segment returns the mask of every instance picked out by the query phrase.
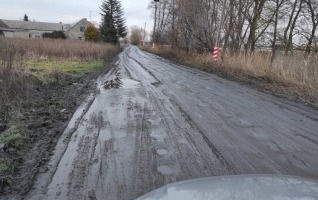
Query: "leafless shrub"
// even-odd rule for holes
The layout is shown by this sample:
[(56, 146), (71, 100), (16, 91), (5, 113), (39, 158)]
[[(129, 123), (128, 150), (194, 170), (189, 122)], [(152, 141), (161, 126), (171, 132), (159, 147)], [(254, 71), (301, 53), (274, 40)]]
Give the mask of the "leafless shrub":
[(16, 50), (13, 45), (13, 43), (2, 38), (0, 38), (0, 77), (5, 78), (10, 78), (10, 75), (13, 68), (13, 64), (16, 51)]

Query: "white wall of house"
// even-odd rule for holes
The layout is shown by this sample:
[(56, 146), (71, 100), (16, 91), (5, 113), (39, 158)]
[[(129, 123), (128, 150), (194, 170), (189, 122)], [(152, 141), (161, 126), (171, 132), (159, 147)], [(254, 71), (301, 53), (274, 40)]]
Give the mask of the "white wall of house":
[(8, 38), (29, 38), (29, 31), (3, 31), (5, 37)]
[(42, 38), (43, 33), (50, 33), (54, 31), (65, 31), (66, 36), (70, 39), (77, 39), (84, 40), (84, 32), (86, 28), (90, 25), (93, 25), (85, 18), (81, 20), (73, 26), (72, 27), (68, 24), (57, 23), (35, 22), (28, 22), (13, 20), (5, 20), (1, 19), (0, 22), (5, 22), (3, 27), (2, 28), (3, 34), (1, 35), (7, 38)]
[(3, 31), (5, 37), (8, 38), (13, 38), (14, 37), (14, 33), (12, 32), (7, 31)]
[(86, 39), (84, 37), (84, 32), (86, 28), (90, 25), (93, 25), (85, 18), (81, 20), (72, 27), (66, 32), (67, 37), (70, 39), (77, 39), (82, 40)]
[(14, 32), (14, 37), (17, 38), (29, 38), (29, 31), (16, 31), (18, 32)]

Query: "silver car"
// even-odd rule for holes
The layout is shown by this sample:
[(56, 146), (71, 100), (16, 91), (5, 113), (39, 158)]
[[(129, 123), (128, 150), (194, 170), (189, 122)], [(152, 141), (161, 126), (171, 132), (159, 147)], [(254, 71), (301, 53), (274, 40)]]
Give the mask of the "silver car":
[(197, 179), (173, 183), (158, 189), (137, 199), (139, 200), (215, 200), (318, 200), (318, 181), (293, 176), (275, 175), (236, 175), (234, 176), (221, 176)]

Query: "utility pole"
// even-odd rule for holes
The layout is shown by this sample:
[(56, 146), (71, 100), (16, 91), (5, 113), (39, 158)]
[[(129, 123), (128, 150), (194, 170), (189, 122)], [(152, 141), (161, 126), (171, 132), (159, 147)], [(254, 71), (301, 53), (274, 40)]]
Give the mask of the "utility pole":
[(91, 21), (92, 11), (88, 11), (90, 12), (90, 23)]
[(146, 23), (145, 21), (144, 31), (144, 35), (143, 39), (145, 42), (146, 34)]

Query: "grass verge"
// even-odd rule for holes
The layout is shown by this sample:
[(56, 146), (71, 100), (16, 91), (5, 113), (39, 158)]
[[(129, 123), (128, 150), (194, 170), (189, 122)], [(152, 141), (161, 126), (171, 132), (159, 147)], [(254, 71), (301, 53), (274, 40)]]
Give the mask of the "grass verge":
[(263, 92), (282, 97), (309, 105), (318, 109), (318, 55), (312, 55), (306, 59), (301, 55), (296, 53), (290, 56), (281, 55), (277, 55), (272, 65), (271, 63), (271, 54), (267, 52), (255, 52), (252, 54), (247, 55), (243, 54), (231, 55), (228, 53), (221, 53), (218, 62), (212, 61), (211, 54), (209, 53), (205, 53), (187, 52), (179, 49), (162, 46), (157, 46), (155, 49), (150, 46), (143, 46), (142, 49), (155, 54), (169, 59), (198, 69), (216, 74), (221, 77), (240, 82), (242, 84), (247, 85)]
[[(70, 118), (87, 93), (92, 92), (95, 88), (93, 80), (108, 69), (110, 68), (112, 60), (118, 53), (116, 47), (109, 45), (90, 43), (79, 41), (45, 40), (21, 40), (23, 39), (10, 40), (0, 38), (0, 160), (0, 194), (14, 194), (23, 196), (31, 187), (35, 176), (41, 171), (46, 171), (42, 167), (48, 160), (52, 151), (56, 144), (59, 137), (63, 132)], [(67, 53), (58, 53), (64, 48), (66, 48)], [(72, 48), (67, 45), (73, 45)]]

